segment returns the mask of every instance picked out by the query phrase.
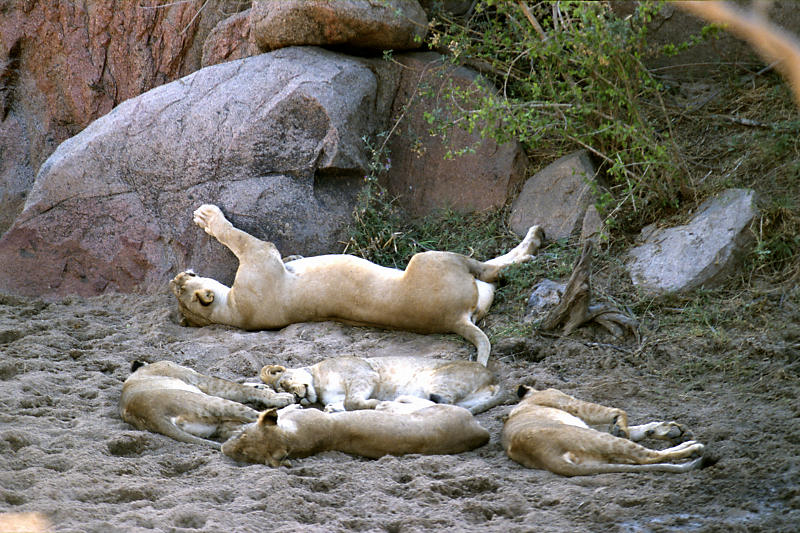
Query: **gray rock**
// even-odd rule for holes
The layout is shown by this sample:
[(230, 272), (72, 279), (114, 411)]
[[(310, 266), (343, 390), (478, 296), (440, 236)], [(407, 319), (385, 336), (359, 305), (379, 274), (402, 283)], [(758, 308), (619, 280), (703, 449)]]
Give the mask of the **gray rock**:
[(377, 85), (379, 65), (314, 48), (291, 48), (209, 67), (125, 102), (62, 144), (42, 166), (21, 215), (0, 241), (0, 290), (18, 294), (52, 297), (73, 293), (89, 295), (111, 290), (124, 292), (164, 285), (175, 271), (189, 267), (229, 283), (237, 266), (233, 255), (192, 224), (192, 212), (200, 203), (217, 202), (238, 227), (277, 244), (282, 253), (310, 255), (337, 251), (368, 161), (362, 137), (383, 128), (389, 104), (393, 91)]
[(34, 180), (34, 172), (29, 161), (30, 143), (26, 133), (25, 117), (11, 113), (4, 120), (0, 121), (0, 235), (12, 225), (16, 217), (22, 210), (26, 196)]
[(702, 204), (697, 213), (687, 225), (666, 229), (645, 228), (647, 232), (644, 244), (631, 250), (626, 265), (634, 284), (649, 292), (666, 293), (685, 291), (704, 286), (712, 286), (725, 278), (735, 267), (754, 239), (748, 227), (758, 212), (754, 191), (747, 189), (730, 189)]
[(297, 45), (344, 45), (354, 48), (381, 50), (401, 50), (419, 48), (427, 32), (427, 15), (416, 0), (384, 0), (380, 2), (360, 0), (255, 0), (252, 5), (250, 17), (250, 39), (264, 51)]
[[(587, 151), (580, 150), (557, 160), (527, 180), (518, 196), (513, 203), (510, 219), (510, 226), (515, 233), (523, 235), (531, 225), (541, 225), (548, 239), (557, 240), (569, 237), (582, 224), (588, 208), (594, 197), (591, 183), (594, 179), (596, 170)], [(596, 231), (596, 227), (586, 231)]]
[(524, 318), (524, 322), (533, 322), (542, 320), (549, 311), (559, 304), (566, 287), (566, 282), (559, 283), (548, 279), (544, 279), (536, 285), (530, 296), (526, 305), (526, 310)]

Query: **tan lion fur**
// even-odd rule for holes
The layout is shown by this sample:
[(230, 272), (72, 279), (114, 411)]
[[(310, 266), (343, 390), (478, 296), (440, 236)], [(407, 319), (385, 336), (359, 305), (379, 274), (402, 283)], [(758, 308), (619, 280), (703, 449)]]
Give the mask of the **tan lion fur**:
[(489, 338), (474, 324), (488, 312), (494, 296), (494, 283), (503, 267), (529, 260), (541, 245), (544, 235), (538, 226), (532, 227), (521, 243), (508, 253), (485, 262), (451, 252), (431, 251), (414, 255), (404, 271), (383, 267), (350, 255), (338, 254), (302, 258), (284, 262), (274, 244), (260, 240), (234, 227), (217, 206), (205, 204), (194, 212), (194, 222), (233, 252), (240, 262), (233, 284), (230, 288), (212, 279), (200, 277), (190, 271), (180, 273), (171, 281), (170, 285), (187, 324), (201, 326), (217, 322), (249, 330), (273, 329), (299, 322), (334, 320), (351, 324), (374, 326), (428, 333), (457, 333), (477, 347), (477, 361), (486, 366), (490, 351)]
[(122, 419), (139, 429), (160, 433), (183, 442), (202, 444), (219, 447), (219, 443), (208, 438), (225, 440), (238, 431), (242, 425), (257, 420), (259, 412), (243, 403), (248, 402), (260, 404), (264, 407), (281, 407), (293, 403), (294, 395), (249, 386), (202, 374), (169, 361), (162, 361), (150, 364), (134, 363), (134, 370), (124, 383), (120, 399), (119, 411)]
[(499, 385), (493, 372), (477, 362), (440, 360), (431, 358), (417, 357), (388, 356), (374, 358), (340, 357), (326, 359), (312, 366), (293, 369), (288, 369), (280, 365), (268, 365), (262, 368), (260, 375), (262, 381), (277, 391), (293, 393), (302, 403), (309, 404), (318, 403), (324, 406), (326, 411), (373, 409), (380, 401), (394, 400), (401, 396), (411, 396), (464, 407), (474, 414), (482, 412), (502, 403), (509, 399)]
[(337, 451), (372, 458), (388, 455), (419, 454), (454, 454), (470, 450), (489, 442), (489, 434), (466, 409), (451, 405), (437, 404), (412, 397), (413, 403), (422, 405), (421, 409), (411, 408), (411, 413), (406, 402), (384, 402), (374, 410), (365, 410), (328, 413), (312, 408), (305, 409), (296, 404), (280, 410), (272, 409), (263, 412), (257, 421), (223, 444), (222, 452), (235, 460), (279, 466), (291, 458), (301, 458), (326, 451)]
[[(509, 414), (502, 432), (502, 445), (511, 459), (529, 468), (546, 469), (558, 474), (569, 476), (616, 472), (634, 472), (651, 471), (684, 472), (704, 466), (709, 460), (703, 456), (705, 446), (691, 439), (664, 450), (649, 449), (633, 442), (649, 437), (676, 442), (685, 439), (687, 430), (675, 422), (654, 422), (638, 426), (628, 426), (628, 417), (624, 411), (576, 399), (555, 389), (540, 391), (521, 385), (519, 392), (522, 401)], [(619, 437), (590, 428), (586, 425), (613, 424), (615, 432), (627, 438)], [(673, 462), (698, 455), (697, 459), (680, 463)]]

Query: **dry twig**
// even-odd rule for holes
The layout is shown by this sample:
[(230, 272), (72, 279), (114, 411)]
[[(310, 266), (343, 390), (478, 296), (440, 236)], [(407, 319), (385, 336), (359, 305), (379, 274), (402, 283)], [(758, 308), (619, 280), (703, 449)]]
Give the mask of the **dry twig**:
[(551, 310), (541, 323), (540, 329), (544, 331), (553, 331), (563, 325), (562, 335), (567, 336), (580, 326), (593, 321), (602, 326), (616, 337), (624, 337), (626, 330), (636, 334), (638, 324), (635, 320), (627, 316), (612, 306), (605, 303), (590, 305), (591, 295), (591, 263), (594, 244), (593, 239), (587, 239), (584, 243), (580, 258), (577, 261), (559, 304)]

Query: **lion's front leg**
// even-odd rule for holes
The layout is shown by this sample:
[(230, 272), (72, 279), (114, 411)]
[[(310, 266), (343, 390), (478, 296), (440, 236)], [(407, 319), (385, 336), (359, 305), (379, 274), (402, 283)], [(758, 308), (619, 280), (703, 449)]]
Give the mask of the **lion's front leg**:
[(267, 407), (283, 407), (294, 403), (294, 395), (290, 393), (279, 393), (267, 388), (262, 389), (254, 386), (243, 385), (238, 383), (211, 376), (204, 376), (197, 384), (198, 388), (203, 392), (209, 395), (241, 403), (257, 403)]
[(376, 386), (376, 380), (381, 379), (376, 375), (369, 375), (371, 376), (359, 378), (352, 378), (345, 388), (345, 397), (343, 403), (344, 408), (348, 411), (368, 409), (373, 409), (381, 402), (373, 396)]
[(245, 232), (234, 227), (230, 221), (226, 218), (218, 206), (210, 204), (204, 204), (195, 210), (193, 216), (193, 221), (207, 233), (216, 239), (222, 244), (230, 249), (237, 257), (241, 261), (248, 252), (258, 247), (262, 247), (268, 244)]
[(590, 425), (612, 424), (612, 434), (625, 438), (629, 437), (628, 418), (627, 413), (623, 410), (577, 399), (573, 397), (555, 389), (535, 392), (536, 404), (562, 410), (579, 418)]

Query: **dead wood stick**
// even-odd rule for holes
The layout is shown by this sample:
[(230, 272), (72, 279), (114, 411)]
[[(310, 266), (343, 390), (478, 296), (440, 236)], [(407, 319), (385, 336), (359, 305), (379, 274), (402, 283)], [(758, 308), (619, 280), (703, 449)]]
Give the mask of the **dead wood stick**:
[(552, 331), (563, 325), (562, 335), (567, 336), (583, 324), (593, 321), (602, 326), (616, 337), (622, 338), (627, 329), (635, 333), (638, 326), (637, 321), (627, 316), (617, 309), (607, 303), (603, 303), (590, 305), (591, 297), (591, 267), (594, 244), (593, 239), (587, 239), (584, 243), (579, 259), (577, 260), (560, 301), (545, 317), (542, 321), (540, 327), (541, 331)]

